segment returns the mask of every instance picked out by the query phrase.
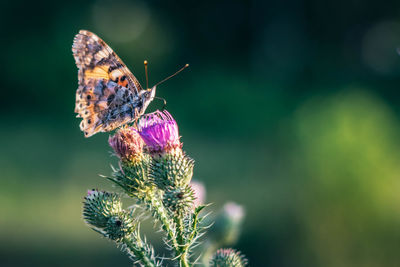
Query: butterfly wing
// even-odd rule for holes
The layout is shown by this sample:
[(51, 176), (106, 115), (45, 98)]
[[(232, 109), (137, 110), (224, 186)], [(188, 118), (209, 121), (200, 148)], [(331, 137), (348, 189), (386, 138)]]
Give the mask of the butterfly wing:
[(142, 101), (140, 94), (143, 90), (139, 82), (115, 53), (106, 43), (97, 36), (89, 31), (81, 30), (75, 37), (72, 49), (76, 64), (78, 68), (79, 87), (76, 93), (76, 101), (75, 112), (78, 113), (77, 117), (83, 118), (80, 124), (80, 129), (84, 132), (86, 138), (98, 132), (103, 132), (110, 131), (122, 125), (130, 122), (136, 119), (138, 115), (142, 113)]

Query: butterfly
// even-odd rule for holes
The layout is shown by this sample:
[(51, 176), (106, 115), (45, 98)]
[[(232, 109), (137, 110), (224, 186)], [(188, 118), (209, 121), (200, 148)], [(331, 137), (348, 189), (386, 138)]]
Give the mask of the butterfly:
[(157, 84), (151, 88), (143, 89), (139, 82), (122, 61), (108, 45), (94, 33), (81, 29), (74, 39), (72, 49), (73, 55), (78, 69), (78, 79), (79, 86), (76, 93), (75, 113), (78, 113), (77, 117), (82, 119), (80, 124), (80, 128), (84, 133), (85, 137), (89, 137), (99, 132), (106, 132), (111, 131), (123, 125), (137, 120), (145, 111), (151, 101), (155, 98), (156, 88)]

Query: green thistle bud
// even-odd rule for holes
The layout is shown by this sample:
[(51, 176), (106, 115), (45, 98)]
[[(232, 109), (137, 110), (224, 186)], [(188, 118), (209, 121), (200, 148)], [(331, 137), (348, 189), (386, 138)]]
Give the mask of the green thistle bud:
[(84, 202), (83, 212), (84, 220), (96, 230), (112, 240), (119, 241), (133, 232), (135, 225), (133, 219), (126, 211), (122, 210), (122, 206), (120, 198), (117, 194), (94, 190), (89, 190)]
[(131, 127), (122, 127), (117, 131), (115, 135), (109, 137), (109, 143), (116, 155), (120, 158), (119, 169), (114, 169), (113, 172), (112, 177), (107, 177), (112, 181), (123, 188), (128, 195), (133, 196), (137, 195), (141, 191), (146, 190), (146, 186), (149, 183), (147, 178), (149, 162), (151, 161), (151, 157), (147, 154), (143, 153), (143, 149), (144, 143), (141, 137), (135, 128)]
[(183, 187), (187, 186), (190, 182), (193, 175), (194, 160), (193, 160), (187, 156), (182, 152), (178, 153), (172, 154), (165, 154), (158, 158), (154, 158), (150, 166), (150, 176), (160, 189), (164, 189), (169, 186), (176, 187)]
[(148, 169), (150, 164), (151, 158), (148, 154), (143, 154), (140, 161), (123, 162), (119, 169), (114, 169), (112, 175), (109, 179), (124, 189), (126, 193), (130, 196), (136, 196), (140, 193), (148, 189), (150, 184), (151, 184), (148, 178)]
[(213, 256), (210, 262), (210, 266), (213, 267), (242, 267), (247, 266), (247, 259), (238, 251), (236, 251), (232, 249), (219, 249)]
[(118, 214), (109, 218), (105, 228), (104, 227), (104, 232), (105, 236), (113, 240), (118, 241), (122, 240), (125, 237), (129, 235), (133, 232), (135, 228), (135, 224), (133, 218), (126, 212), (122, 212)]
[(83, 212), (84, 220), (89, 224), (97, 228), (106, 228), (109, 218), (121, 212), (122, 210), (122, 204), (120, 199), (117, 194), (103, 191), (93, 190), (89, 190), (84, 202)]
[(175, 188), (177, 187), (167, 187), (164, 193), (163, 200), (163, 204), (172, 212), (179, 216), (183, 216), (185, 214), (189, 212), (193, 209), (193, 203), (195, 198), (193, 189), (189, 185), (182, 188), (181, 187)]

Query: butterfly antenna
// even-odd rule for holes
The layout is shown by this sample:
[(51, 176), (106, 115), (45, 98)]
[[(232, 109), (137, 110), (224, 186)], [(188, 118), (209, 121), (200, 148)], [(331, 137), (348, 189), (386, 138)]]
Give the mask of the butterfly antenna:
[(149, 88), (148, 83), (148, 66), (147, 68), (148, 63), (146, 59), (144, 62), (145, 69), (146, 81), (146, 89), (148, 89)]
[(155, 86), (157, 86), (162, 83), (175, 76), (182, 71), (188, 67), (189, 67), (189, 64), (187, 64), (179, 70), (173, 74), (164, 79), (156, 84)]

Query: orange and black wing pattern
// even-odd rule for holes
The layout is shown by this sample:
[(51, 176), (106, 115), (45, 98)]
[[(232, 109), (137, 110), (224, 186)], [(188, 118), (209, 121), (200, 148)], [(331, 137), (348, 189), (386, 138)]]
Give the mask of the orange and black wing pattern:
[(75, 37), (72, 48), (73, 54), (78, 69), (79, 86), (76, 93), (76, 99), (75, 112), (78, 113), (77, 117), (81, 117), (80, 129), (84, 132), (85, 137), (89, 137), (98, 132), (108, 132), (125, 124), (134, 121), (142, 111), (143, 101), (140, 96), (141, 91), (143, 90), (139, 82), (115, 53), (105, 42), (96, 35), (86, 30), (81, 30)]

